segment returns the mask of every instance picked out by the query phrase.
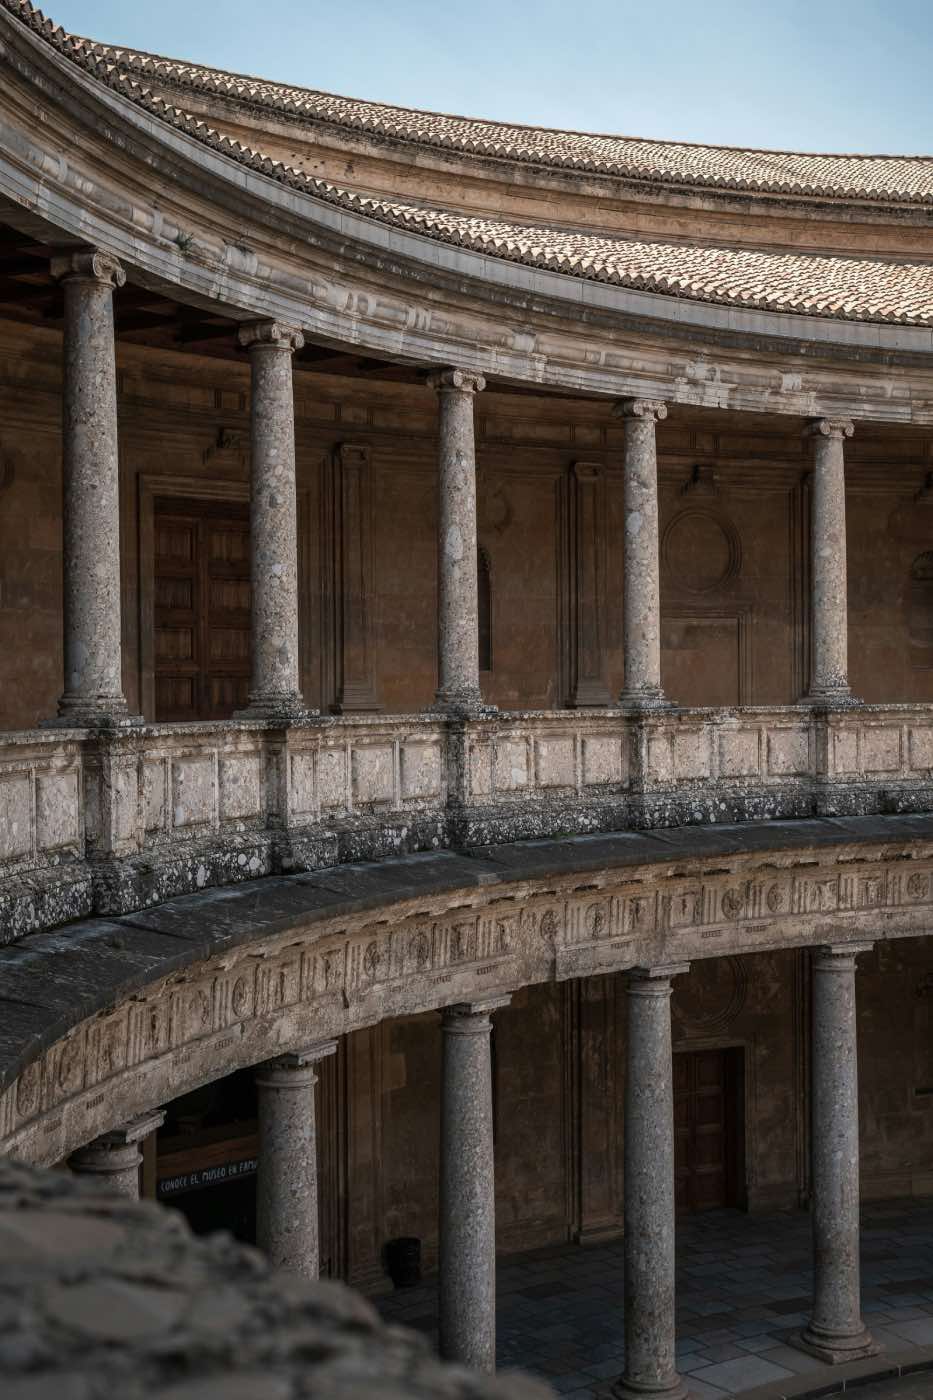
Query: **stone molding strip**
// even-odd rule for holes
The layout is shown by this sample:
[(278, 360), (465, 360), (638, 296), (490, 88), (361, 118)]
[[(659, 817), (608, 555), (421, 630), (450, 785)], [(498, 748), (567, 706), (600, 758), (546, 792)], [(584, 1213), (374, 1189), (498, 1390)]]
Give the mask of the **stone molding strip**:
[(458, 855), (442, 852), (269, 880), (250, 886), (186, 897), (137, 915), (80, 924), (0, 950), (0, 1153), (49, 1164), (114, 1126), (222, 1074), (395, 1016), (504, 996), (522, 986), (719, 956), (926, 935), (933, 907), (933, 816), (780, 822), (521, 843)]

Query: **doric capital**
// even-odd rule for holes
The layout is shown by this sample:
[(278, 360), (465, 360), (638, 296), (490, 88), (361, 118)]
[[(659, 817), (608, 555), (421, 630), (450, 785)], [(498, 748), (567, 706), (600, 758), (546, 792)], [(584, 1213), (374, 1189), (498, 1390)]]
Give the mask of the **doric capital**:
[(460, 1035), (482, 1035), (490, 1029), (490, 1014), (509, 1005), (511, 1000), (510, 994), (493, 996), (466, 1003), (452, 1004), (442, 1009), (442, 1023), (445, 1032)]
[(321, 1060), (336, 1053), (337, 1047), (337, 1040), (329, 1040), (315, 1043), (294, 1052), (289, 1052), (269, 1060), (257, 1066), (257, 1071), (264, 1074), (270, 1072), (292, 1072), (306, 1070)]
[(302, 332), (298, 328), (276, 321), (263, 321), (241, 325), (238, 330), (238, 342), (244, 348), (260, 347), (284, 350), (290, 353), (300, 350), (305, 344)]
[(119, 260), (109, 253), (93, 248), (80, 248), (66, 251), (52, 257), (50, 265), (51, 274), (55, 279), (63, 281), (78, 280), (93, 281), (112, 288), (122, 287), (126, 280), (126, 274)]
[(486, 382), (484, 376), (478, 372), (452, 367), (432, 372), (428, 377), (428, 384), (438, 392), (453, 391), (459, 391), (465, 393), (477, 393), (482, 391), (485, 387)]
[(813, 949), (814, 966), (823, 970), (845, 972), (853, 969), (858, 954), (870, 951), (875, 944), (870, 940), (860, 940), (847, 943), (820, 945)]
[(655, 422), (661, 421), (667, 417), (667, 406), (664, 401), (655, 399), (627, 398), (618, 402), (614, 407), (613, 412), (622, 418), (648, 420)]
[(665, 995), (670, 989), (670, 982), (673, 977), (687, 973), (690, 966), (689, 962), (632, 967), (629, 972), (629, 992), (638, 995)]
[(854, 424), (851, 419), (841, 418), (820, 418), (809, 421), (805, 431), (809, 436), (824, 437), (837, 440), (852, 437), (854, 432)]

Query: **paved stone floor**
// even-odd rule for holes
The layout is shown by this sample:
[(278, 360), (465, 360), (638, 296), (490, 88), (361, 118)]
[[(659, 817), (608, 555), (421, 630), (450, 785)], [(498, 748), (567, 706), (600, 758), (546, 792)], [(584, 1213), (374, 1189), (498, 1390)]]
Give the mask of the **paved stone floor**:
[[(718, 1211), (683, 1219), (678, 1225), (677, 1359), (695, 1397), (713, 1400), (771, 1383), (788, 1383), (813, 1371), (814, 1384), (833, 1377), (832, 1369), (788, 1345), (788, 1337), (806, 1320), (811, 1278), (809, 1217), (805, 1212), (751, 1217), (737, 1211)], [(498, 1269), (498, 1361), (501, 1369), (519, 1367), (547, 1379), (567, 1400), (588, 1400), (605, 1392), (606, 1382), (620, 1374), (623, 1366), (623, 1246), (620, 1240), (601, 1246), (560, 1246), (502, 1259)], [(933, 1345), (933, 1199), (872, 1204), (863, 1211), (862, 1244), (863, 1312), (875, 1337), (891, 1353)], [(376, 1300), (384, 1316), (435, 1335), (436, 1294), (434, 1280)]]

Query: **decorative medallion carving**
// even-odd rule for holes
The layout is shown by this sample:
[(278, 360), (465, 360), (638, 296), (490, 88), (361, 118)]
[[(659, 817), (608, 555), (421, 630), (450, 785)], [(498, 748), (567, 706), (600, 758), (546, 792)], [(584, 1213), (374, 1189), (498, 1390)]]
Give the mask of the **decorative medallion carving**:
[(747, 1000), (748, 988), (748, 971), (745, 959), (739, 955), (692, 963), (689, 978), (676, 979), (673, 984), (672, 1003), (672, 1016), (683, 1034), (708, 1035), (722, 1033), (728, 1030), (743, 1011)]
[(665, 569), (676, 584), (691, 593), (706, 593), (724, 586), (739, 573), (741, 566), (741, 546), (738, 534), (732, 522), (721, 512), (691, 505), (674, 516), (663, 532), (661, 550)]

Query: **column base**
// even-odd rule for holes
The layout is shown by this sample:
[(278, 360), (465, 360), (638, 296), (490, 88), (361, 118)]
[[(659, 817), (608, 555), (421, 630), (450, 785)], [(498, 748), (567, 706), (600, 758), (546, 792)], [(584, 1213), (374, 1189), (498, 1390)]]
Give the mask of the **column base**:
[(471, 719), (494, 718), (500, 713), (499, 708), (486, 702), (479, 692), (447, 693), (437, 691), (434, 702), (424, 712), (455, 719)]
[(882, 1348), (874, 1341), (868, 1329), (863, 1327), (860, 1332), (849, 1336), (837, 1336), (815, 1331), (809, 1326), (789, 1339), (791, 1345), (829, 1365), (835, 1365), (876, 1356)]
[(306, 706), (300, 694), (280, 696), (258, 696), (250, 695), (247, 706), (243, 709), (234, 712), (232, 719), (240, 721), (256, 721), (276, 723), (283, 726), (304, 724), (320, 716), (320, 712)]
[(631, 691), (624, 689), (619, 696), (618, 707), (630, 713), (652, 713), (662, 711), (668, 711), (677, 708), (675, 704), (666, 697), (661, 688), (651, 690)]
[(843, 710), (859, 708), (864, 702), (850, 691), (848, 687), (822, 690), (814, 690), (803, 696), (798, 703), (822, 710)]
[(687, 1384), (679, 1374), (675, 1373), (674, 1378), (669, 1384), (654, 1386), (631, 1382), (624, 1375), (612, 1384), (609, 1392), (614, 1400), (688, 1400), (689, 1392)]
[(130, 714), (125, 699), (95, 700), (62, 698), (59, 702), (58, 713), (55, 717), (40, 721), (39, 728), (82, 728), (107, 731), (119, 731), (140, 727), (146, 722), (141, 714)]

